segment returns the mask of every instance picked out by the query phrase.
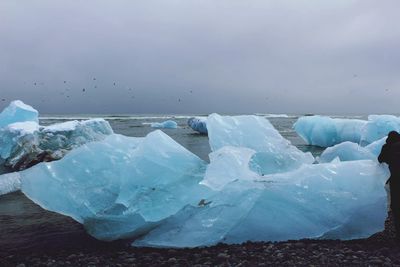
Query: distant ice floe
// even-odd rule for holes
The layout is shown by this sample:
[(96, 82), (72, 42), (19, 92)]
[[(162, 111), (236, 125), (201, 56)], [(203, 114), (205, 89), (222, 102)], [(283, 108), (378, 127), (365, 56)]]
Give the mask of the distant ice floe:
[(303, 153), (280, 135), (267, 119), (256, 116), (223, 116), (213, 114), (206, 118), (211, 150), (209, 165), (157, 129), (143, 138), (127, 137), (113, 133), (102, 140), (84, 144), (70, 152), (61, 160), (37, 165), (20, 173), (22, 190), (29, 198), (46, 209), (70, 216), (84, 225), (88, 233), (101, 240), (113, 240), (123, 238), (135, 238), (133, 246), (176, 247), (193, 247), (211, 245), (221, 242), (230, 243), (239, 243), (247, 241), (275, 241), (305, 238), (334, 238), (345, 239), (365, 237), (383, 229), (386, 212), (386, 196), (384, 184), (389, 174), (387, 167), (372, 160), (335, 161), (321, 164), (311, 164), (315, 161), (310, 153)]
[(257, 113), (254, 115), (258, 116), (262, 116), (266, 118), (295, 118), (298, 117), (294, 115), (282, 114), (265, 113)]
[(393, 130), (398, 131), (400, 130), (400, 118), (390, 115), (369, 115), (368, 120), (348, 119), (341, 119), (322, 116), (307, 116), (299, 118), (294, 125), (295, 131), (309, 144), (324, 147), (328, 147), (348, 141), (365, 146), (387, 136), (388, 133)]
[(195, 132), (196, 131), (201, 134), (208, 134), (207, 125), (207, 117), (192, 117), (188, 119), (188, 126), (192, 128)]
[(151, 127), (154, 128), (160, 128), (175, 129), (179, 126), (178, 125), (175, 121), (171, 120), (166, 120), (168, 121), (161, 122), (151, 123)]

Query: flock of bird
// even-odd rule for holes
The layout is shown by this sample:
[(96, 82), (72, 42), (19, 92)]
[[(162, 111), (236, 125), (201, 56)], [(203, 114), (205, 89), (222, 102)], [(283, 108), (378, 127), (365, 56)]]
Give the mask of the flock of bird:
[[(62, 92), (58, 93), (66, 98), (64, 99), (67, 100), (71, 98), (71, 92), (70, 88), (65, 88)], [(41, 86), (45, 85), (44, 84), (43, 82), (34, 82), (32, 83), (34, 87)], [(83, 93), (86, 93), (88, 90), (87, 86), (81, 89), (82, 94)], [(133, 89), (131, 88), (127, 88), (127, 90), (131, 93), (133, 93)], [(63, 80), (63, 84), (67, 85), (68, 83), (68, 81), (67, 80)], [(135, 95), (131, 94), (130, 97), (131, 99), (135, 99)], [(113, 82), (112, 84), (114, 87), (117, 86), (117, 82)], [(1, 101), (4, 102), (8, 99), (5, 98), (1, 98)], [(177, 102), (182, 102), (182, 100), (181, 98), (177, 98)], [(96, 83), (93, 87), (95, 89), (99, 88), (98, 87)], [(193, 92), (193, 90), (189, 90), (189, 93), (192, 94)], [(95, 76), (92, 81), (96, 81), (97, 80)], [(26, 84), (26, 82), (23, 83)], [(41, 101), (44, 102), (44, 100)]]

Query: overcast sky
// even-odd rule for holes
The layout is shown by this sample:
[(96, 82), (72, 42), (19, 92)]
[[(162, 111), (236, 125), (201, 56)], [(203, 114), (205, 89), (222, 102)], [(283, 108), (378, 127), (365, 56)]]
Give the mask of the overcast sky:
[(60, 0), (1, 0), (0, 5), (0, 109), (11, 100), (20, 99), (44, 113), (239, 113), (310, 113), (331, 114), (400, 113), (400, 2), (396, 0), (337, 0), (333, 1), (301, 0), (143, 0), (83, 1)]

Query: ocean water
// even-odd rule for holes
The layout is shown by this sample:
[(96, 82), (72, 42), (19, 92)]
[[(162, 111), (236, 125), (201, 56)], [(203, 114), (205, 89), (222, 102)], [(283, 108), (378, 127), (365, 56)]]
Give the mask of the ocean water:
[[(92, 245), (97, 243), (85, 233), (83, 228), (77, 223), (66, 217), (51, 212), (45, 211), (28, 199), (20, 192), (0, 196), (0, 255), (9, 251), (40, 248), (58, 248), (62, 249), (68, 247)], [(187, 126), (187, 120), (193, 115), (83, 115), (45, 115), (40, 118), (40, 125), (47, 125), (77, 119), (77, 120), (101, 117), (109, 121), (115, 133), (117, 133), (129, 136), (141, 137), (156, 129), (150, 127), (151, 122), (161, 122), (168, 119), (174, 120), (179, 124), (179, 129), (161, 129), (167, 134), (180, 144), (204, 160), (208, 161), (208, 156), (210, 149), (207, 136), (196, 133), (191, 128)], [(296, 133), (292, 128), (293, 124), (298, 118), (297, 116), (257, 114), (267, 118), (283, 136), (296, 146), (303, 151), (311, 151), (315, 157), (322, 152), (321, 148), (307, 145)], [(345, 116), (349, 118), (360, 118), (360, 116)], [(5, 172), (1, 168), (0, 172)]]

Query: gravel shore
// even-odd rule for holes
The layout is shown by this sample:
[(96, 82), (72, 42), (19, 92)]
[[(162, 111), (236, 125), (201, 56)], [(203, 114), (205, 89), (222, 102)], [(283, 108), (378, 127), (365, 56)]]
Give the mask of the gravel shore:
[(335, 240), (303, 240), (280, 242), (247, 242), (240, 245), (230, 245), (220, 244), (210, 247), (190, 249), (165, 249), (143, 248), (131, 248), (128, 243), (120, 242), (108, 243), (91, 240), (81, 244), (76, 248), (46, 248), (31, 250), (24, 250), (1, 256), (0, 266), (16, 266), (20, 267), (27, 266), (267, 266), (400, 266), (400, 246), (393, 238), (394, 231), (390, 216), (386, 223), (385, 231), (376, 234), (367, 239), (345, 241)]

